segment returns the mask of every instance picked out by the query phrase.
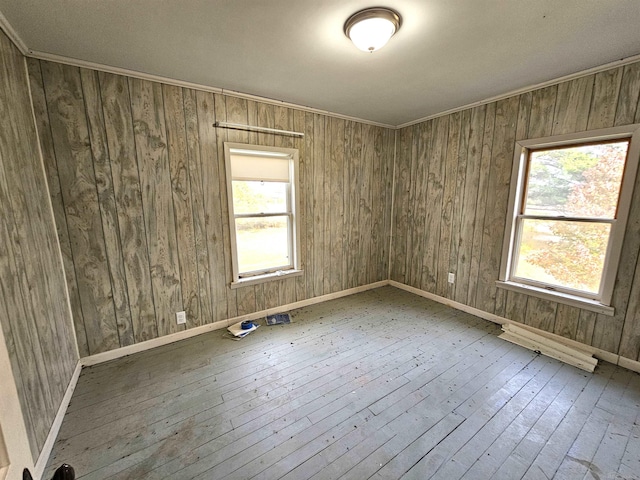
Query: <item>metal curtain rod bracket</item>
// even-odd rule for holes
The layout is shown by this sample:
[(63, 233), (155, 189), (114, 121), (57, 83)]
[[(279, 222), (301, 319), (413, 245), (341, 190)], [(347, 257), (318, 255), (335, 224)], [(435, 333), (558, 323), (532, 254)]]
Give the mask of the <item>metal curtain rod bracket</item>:
[(220, 128), (228, 128), (244, 130), (271, 133), (285, 135), (289, 135), (299, 137), (304, 137), (304, 133), (300, 132), (277, 129), (239, 124), (216, 121), (213, 125)]

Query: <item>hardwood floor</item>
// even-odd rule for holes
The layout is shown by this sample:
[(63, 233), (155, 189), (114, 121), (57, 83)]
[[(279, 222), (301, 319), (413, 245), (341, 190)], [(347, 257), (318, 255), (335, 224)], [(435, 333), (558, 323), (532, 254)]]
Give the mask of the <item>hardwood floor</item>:
[(264, 326), (240, 341), (225, 338), (221, 330), (83, 370), (53, 452), (47, 472), (64, 462), (74, 465), (79, 479), (358, 479), (574, 479), (640, 479), (640, 375), (603, 362), (593, 375), (496, 338), (501, 329), (497, 325), (389, 286), (383, 288), (293, 311), (291, 325)]

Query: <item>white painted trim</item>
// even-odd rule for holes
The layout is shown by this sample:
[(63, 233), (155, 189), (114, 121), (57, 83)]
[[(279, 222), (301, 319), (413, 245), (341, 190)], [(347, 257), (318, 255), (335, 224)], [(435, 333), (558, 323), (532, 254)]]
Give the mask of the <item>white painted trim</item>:
[(5, 16), (0, 11), (0, 29), (2, 29), (7, 36), (15, 45), (20, 51), (24, 55), (28, 55), (29, 51), (28, 48), (22, 39), (18, 34), (13, 28)]
[(34, 478), (42, 478), (43, 475), (64, 418), (77, 384), (82, 368), (82, 364), (78, 360), (76, 367), (68, 385), (53, 422), (46, 440), (42, 448), (39, 456), (34, 468)]
[(521, 284), (511, 281), (501, 281), (499, 280), (495, 282), (496, 287), (524, 294), (531, 296), (556, 302), (579, 308), (608, 316), (614, 316), (615, 312), (615, 308), (604, 304), (598, 301), (577, 296), (558, 291), (552, 291), (526, 284)]
[[(571, 347), (578, 348), (593, 355), (597, 358), (616, 365), (620, 364), (620, 356), (616, 354), (609, 352), (545, 331), (493, 314), (460, 303), (392, 280), (390, 280), (389, 285), (415, 294), (460, 310), (470, 314), (493, 322), (501, 325), (512, 324), (543, 336)], [(630, 362), (626, 358), (627, 365)]]
[(33, 470), (34, 463), (22, 410), (3, 330), (0, 326), (0, 432), (4, 438), (4, 451), (0, 453), (0, 463), (4, 471), (0, 472), (4, 476), (0, 476), (4, 480), (17, 480), (22, 478), (22, 469), (27, 468)]
[[(614, 310), (610, 305), (617, 273), (633, 192), (640, 154), (640, 123), (622, 126), (521, 140), (515, 142), (508, 208), (508, 215), (506, 220), (501, 262), (497, 286), (570, 305), (611, 316), (615, 315)], [(599, 293), (592, 297), (584, 293), (564, 287), (555, 286), (554, 290), (545, 290), (545, 283), (515, 277), (515, 268), (513, 261), (519, 246), (522, 233), (519, 218), (525, 217), (520, 211), (526, 187), (526, 173), (531, 151), (539, 149), (561, 147), (578, 143), (611, 141), (621, 139), (629, 140), (629, 144), (616, 215), (612, 222)], [(569, 216), (562, 220), (570, 220)]]
[(175, 342), (216, 330), (222, 329), (239, 322), (258, 319), (266, 316), (312, 305), (385, 286), (389, 284), (387, 280), (378, 282), (300, 301), (236, 317), (193, 328), (172, 334), (106, 352), (84, 357), (79, 360), (84, 367), (94, 365)]
[(34, 58), (84, 68), (156, 82), (186, 88), (215, 93), (284, 107), (307, 112), (320, 114), (355, 122), (386, 128), (395, 129), (393, 125), (381, 123), (315, 108), (295, 104), (283, 101), (216, 87), (199, 84), (148, 73), (107, 65), (39, 51), (29, 50), (25, 55)]
[(614, 68), (624, 66), (640, 60), (640, 54), (635, 55), (577, 72), (539, 83), (527, 86), (498, 95), (447, 110), (398, 125), (394, 127), (399, 129), (404, 128), (433, 119), (476, 107), (505, 99), (547, 87), (601, 72)]

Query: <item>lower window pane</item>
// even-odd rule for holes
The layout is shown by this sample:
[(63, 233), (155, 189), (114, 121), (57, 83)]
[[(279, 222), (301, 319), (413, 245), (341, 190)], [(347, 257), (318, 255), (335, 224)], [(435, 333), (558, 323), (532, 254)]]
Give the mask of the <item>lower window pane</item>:
[(523, 219), (520, 249), (516, 257), (515, 276), (562, 287), (593, 293), (599, 292), (610, 231), (610, 224), (566, 221)]
[(250, 272), (272, 270), (280, 267), (286, 267), (290, 265), (288, 242), (289, 237), (287, 216), (276, 216), (264, 218), (236, 218), (236, 232), (239, 274)]

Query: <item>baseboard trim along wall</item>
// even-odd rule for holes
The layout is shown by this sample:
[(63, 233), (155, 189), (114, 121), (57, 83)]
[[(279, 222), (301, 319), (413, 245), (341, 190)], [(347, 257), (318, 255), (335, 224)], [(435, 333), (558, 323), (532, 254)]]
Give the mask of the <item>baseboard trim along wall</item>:
[(446, 305), (501, 325), (512, 324), (573, 348), (576, 348), (587, 352), (599, 359), (628, 369), (640, 373), (640, 362), (615, 354), (548, 332), (502, 317), (465, 305), (420, 289), (391, 280), (389, 280), (388, 284), (395, 287), (415, 294)]
[(56, 440), (65, 415), (74, 392), (82, 369), (82, 364), (79, 360), (64, 395), (47, 437), (34, 468), (33, 476), (37, 479), (42, 478)]
[(175, 342), (216, 330), (222, 329), (239, 322), (249, 320), (255, 320), (270, 315), (308, 306), (339, 298), (385, 286), (390, 283), (386, 280), (312, 298), (232, 318), (193, 328), (136, 344), (81, 358), (82, 367), (94, 365)]
[(272, 314), (285, 312), (290, 310), (320, 303), (377, 288), (389, 285), (415, 294), (500, 325), (512, 324), (573, 348), (577, 348), (587, 352), (599, 359), (628, 369), (640, 373), (640, 362), (630, 359), (551, 333), (493, 314), (489, 313), (426, 291), (391, 280), (384, 280), (378, 282), (300, 301), (208, 324), (125, 347), (81, 358), (79, 363), (83, 366), (91, 366), (168, 344), (216, 330), (222, 329), (241, 321), (258, 319)]

